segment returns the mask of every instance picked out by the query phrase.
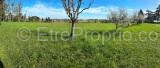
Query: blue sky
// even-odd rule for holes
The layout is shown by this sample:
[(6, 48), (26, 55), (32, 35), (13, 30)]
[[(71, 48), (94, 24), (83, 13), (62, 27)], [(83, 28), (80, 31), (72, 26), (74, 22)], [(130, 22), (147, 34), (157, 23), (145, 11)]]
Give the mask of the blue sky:
[[(145, 12), (148, 8), (149, 9), (154, 11), (158, 5), (159, 3), (160, 5), (160, 0), (95, 0), (93, 5), (92, 6), (89, 10), (87, 10), (80, 15), (80, 18), (83, 19), (92, 19), (90, 18), (94, 19), (96, 18), (101, 19), (103, 19), (107, 18), (108, 9), (110, 9), (115, 10), (119, 8), (124, 8), (129, 11), (127, 12), (130, 13), (131, 13), (140, 9), (143, 9)], [(68, 18), (65, 13), (64, 9), (63, 8), (60, 0), (23, 0), (23, 13), (26, 13), (28, 17), (29, 16), (38, 16), (42, 18), (48, 17), (55, 18), (59, 19)], [(83, 0), (86, 2), (82, 8), (86, 5), (89, 0)]]

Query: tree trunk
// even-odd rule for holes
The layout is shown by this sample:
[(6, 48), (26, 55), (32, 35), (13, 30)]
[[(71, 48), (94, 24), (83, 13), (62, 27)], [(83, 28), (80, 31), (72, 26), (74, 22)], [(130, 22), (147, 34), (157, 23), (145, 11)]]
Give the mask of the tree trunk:
[(116, 31), (118, 28), (118, 23), (116, 23)]
[(70, 38), (73, 39), (74, 35), (74, 30), (75, 22), (73, 20), (71, 23), (71, 27)]

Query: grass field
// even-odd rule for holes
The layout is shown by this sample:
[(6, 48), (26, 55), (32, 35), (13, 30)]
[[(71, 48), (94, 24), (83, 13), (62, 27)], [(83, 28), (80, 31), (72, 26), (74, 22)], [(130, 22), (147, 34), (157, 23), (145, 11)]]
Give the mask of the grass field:
[[(69, 24), (67, 23), (12, 23), (5, 23), (5, 22), (0, 25), (0, 58), (1, 60), (4, 64), (6, 68), (160, 68), (160, 25), (158, 24), (143, 24), (131, 26), (130, 27), (120, 28), (117, 32), (115, 29), (115, 25), (113, 24), (91, 23), (80, 23), (76, 24), (76, 27), (82, 28), (75, 31), (76, 34), (83, 33), (79, 36), (75, 37), (75, 41), (71, 41), (67, 40), (67, 35), (63, 36), (60, 35), (65, 31), (69, 31)], [(24, 28), (30, 31), (30, 33), (25, 32), (21, 33), (24, 37), (26, 40), (29, 36), (29, 40), (23, 41), (19, 38), (19, 34), (22, 29), (22, 32)], [(39, 31), (41, 33), (45, 33), (45, 35), (39, 37), (42, 39), (47, 41), (41, 41), (37, 39)], [(58, 32), (58, 37), (53, 33), (51, 32)], [(61, 38), (66, 39), (66, 41), (61, 40)], [(109, 32), (104, 34), (103, 32)], [(56, 40), (55, 42), (56, 36), (58, 40)], [(115, 34), (113, 33), (118, 32)], [(97, 38), (100, 37), (99, 39)]]

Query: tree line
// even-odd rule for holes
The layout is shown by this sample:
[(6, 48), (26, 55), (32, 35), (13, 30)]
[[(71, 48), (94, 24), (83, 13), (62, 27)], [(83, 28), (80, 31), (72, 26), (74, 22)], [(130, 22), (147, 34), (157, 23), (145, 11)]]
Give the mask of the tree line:
[(119, 10), (113, 10), (115, 11), (111, 10), (109, 11), (108, 18), (109, 22), (115, 23), (116, 27), (117, 30), (119, 26), (129, 26), (135, 24), (140, 24), (144, 22), (145, 20), (144, 16), (145, 16), (142, 10), (140, 10), (137, 12), (133, 13), (133, 15), (129, 15), (126, 9), (122, 8), (119, 8)]
[(22, 21), (26, 16), (22, 14), (22, 0), (0, 0), (0, 21)]
[(145, 14), (141, 8), (139, 11), (135, 11), (132, 15), (128, 14), (127, 10), (123, 8), (119, 8), (119, 10), (110, 10), (109, 13), (108, 18), (109, 22), (115, 23), (116, 27), (117, 30), (118, 26), (122, 25), (123, 26), (127, 26), (135, 24), (150, 23), (160, 23), (160, 4), (156, 9), (156, 11), (154, 11), (146, 10), (146, 12)]

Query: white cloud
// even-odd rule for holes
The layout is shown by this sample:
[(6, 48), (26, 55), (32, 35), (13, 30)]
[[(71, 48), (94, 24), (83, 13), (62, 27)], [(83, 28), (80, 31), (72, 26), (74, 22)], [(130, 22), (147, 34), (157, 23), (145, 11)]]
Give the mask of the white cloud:
[[(47, 6), (41, 3), (38, 3), (30, 7), (27, 7), (23, 8), (23, 13), (25, 14), (26, 12), (27, 16), (38, 16), (42, 18), (49, 17), (56, 19), (61, 19), (68, 18), (63, 8), (55, 8), (51, 6)], [(109, 10), (118, 10), (119, 7), (113, 6), (104, 7), (106, 6), (100, 6), (98, 7), (93, 7), (85, 11), (81, 14), (79, 18), (84, 19), (106, 19), (107, 17), (107, 13), (108, 15)], [(130, 14), (131, 13), (135, 10), (131, 9), (127, 9), (127, 12), (128, 10)]]
[(48, 17), (55, 18), (67, 18), (67, 17), (64, 10), (61, 8), (54, 8), (49, 6), (45, 6), (44, 4), (39, 3), (37, 4), (36, 4), (31, 7), (26, 7), (23, 9), (23, 13), (26, 13), (28, 17), (29, 16), (38, 16), (42, 18)]
[(83, 12), (83, 13), (96, 14), (106, 14), (107, 10), (107, 8), (103, 6), (99, 6), (101, 7), (97, 7), (91, 8)]
[(80, 15), (80, 18), (83, 19), (106, 19), (108, 14), (109, 10), (116, 10), (119, 8), (115, 6), (110, 6), (106, 7), (104, 6), (100, 6), (98, 7), (93, 7), (83, 12), (84, 13)]
[[(42, 18), (49, 17), (56, 19), (61, 19), (68, 18), (63, 8), (56, 8), (49, 6), (47, 6), (41, 3), (38, 3), (30, 7), (24, 7), (23, 10), (24, 15), (26, 12), (27, 16), (38, 16)], [(107, 7), (99, 6), (101, 7), (94, 7), (87, 10), (82, 13), (79, 18), (83, 19), (98, 18), (106, 18), (107, 11)]]

